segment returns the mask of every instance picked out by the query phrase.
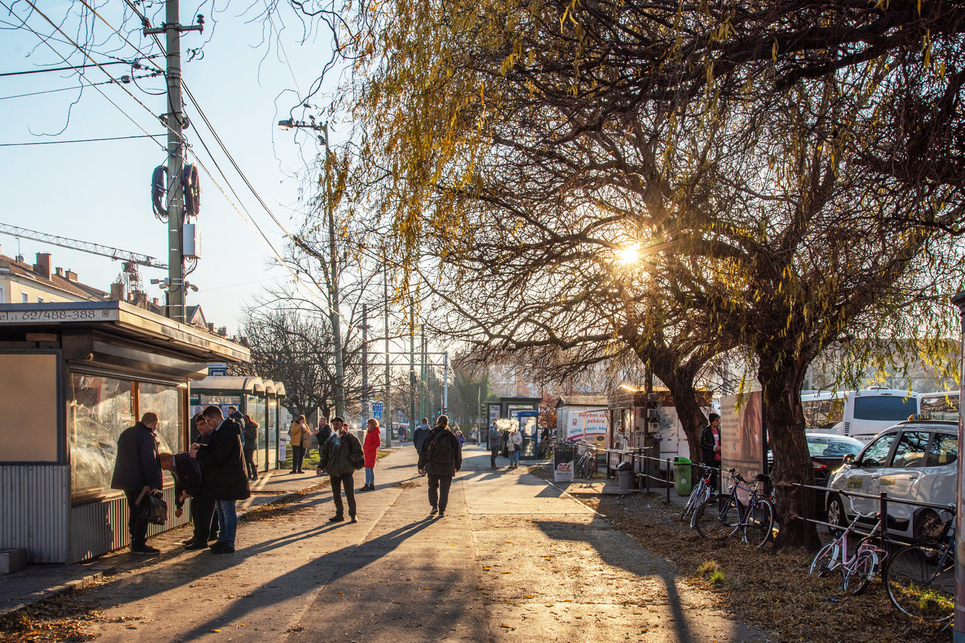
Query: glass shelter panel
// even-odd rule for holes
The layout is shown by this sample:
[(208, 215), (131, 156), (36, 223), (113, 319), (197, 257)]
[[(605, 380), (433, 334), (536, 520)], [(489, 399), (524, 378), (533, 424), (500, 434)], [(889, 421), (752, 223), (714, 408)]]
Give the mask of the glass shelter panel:
[(71, 460), (71, 481), (72, 495), (74, 500), (101, 495), (109, 489), (115, 461), (117, 440), (121, 432), (135, 423), (131, 382), (107, 377), (71, 373), (71, 396), (69, 404), (67, 422), (68, 444)]
[(149, 411), (157, 414), (159, 418), (157, 432), (159, 444), (159, 450), (174, 453), (186, 450), (182, 440), (182, 390), (176, 386), (147, 383), (139, 383), (138, 388), (138, 411), (140, 416)]
[(269, 461), (269, 468), (274, 468), (278, 460), (278, 437), (279, 433), (278, 424), (278, 405), (276, 399), (271, 399), (267, 401), (267, 408), (269, 431), (269, 441), (268, 445)]
[(256, 396), (249, 394), (246, 398), (246, 414), (259, 426), (258, 431), (258, 451), (255, 456), (255, 460), (258, 466), (259, 470), (264, 470), (268, 466), (267, 451), (267, 425), (265, 417), (265, 407), (263, 401)]

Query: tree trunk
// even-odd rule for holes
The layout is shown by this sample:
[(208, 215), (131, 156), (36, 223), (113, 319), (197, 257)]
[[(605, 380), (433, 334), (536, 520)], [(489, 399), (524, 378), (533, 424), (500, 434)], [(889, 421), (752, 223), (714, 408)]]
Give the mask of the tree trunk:
[(702, 462), (702, 453), (699, 443), (702, 430), (707, 423), (707, 419), (704, 415), (697, 398), (692, 382), (684, 382), (671, 378), (668, 382), (658, 375), (668, 388), (674, 400), (677, 416), (688, 441), (689, 455), (690, 459), (695, 462)]
[(789, 546), (817, 548), (818, 542), (815, 524), (803, 522), (802, 516), (816, 517), (813, 501), (813, 492), (801, 489), (798, 484), (814, 484), (814, 473), (805, 437), (805, 426), (799, 390), (807, 367), (797, 363), (790, 369), (762, 362), (759, 371), (759, 377), (763, 387), (763, 405), (770, 446), (773, 454), (773, 466), (771, 477), (775, 492), (775, 508), (780, 529), (774, 548)]

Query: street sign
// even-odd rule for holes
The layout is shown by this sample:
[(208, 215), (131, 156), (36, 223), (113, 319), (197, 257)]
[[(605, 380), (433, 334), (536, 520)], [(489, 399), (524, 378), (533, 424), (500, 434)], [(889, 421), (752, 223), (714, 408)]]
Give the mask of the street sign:
[(380, 402), (372, 402), (372, 412), (375, 419), (381, 420), (383, 415), (384, 403)]

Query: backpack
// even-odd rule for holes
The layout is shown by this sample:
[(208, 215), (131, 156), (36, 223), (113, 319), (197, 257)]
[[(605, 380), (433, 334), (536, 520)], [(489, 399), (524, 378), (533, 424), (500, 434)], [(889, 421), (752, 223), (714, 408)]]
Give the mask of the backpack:
[(445, 465), (453, 464), (455, 460), (454, 453), (452, 434), (448, 431), (443, 430), (434, 438), (428, 443), (426, 458), (427, 462)]

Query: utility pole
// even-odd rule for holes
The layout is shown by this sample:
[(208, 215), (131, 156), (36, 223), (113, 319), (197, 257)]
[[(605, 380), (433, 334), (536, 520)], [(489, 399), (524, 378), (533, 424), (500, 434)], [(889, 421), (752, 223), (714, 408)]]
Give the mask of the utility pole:
[(410, 294), (410, 412), (409, 425), (411, 434), (415, 427), (416, 405), (415, 348), (415, 325), (414, 300)]
[(392, 422), (390, 386), (390, 367), (389, 332), (389, 310), (387, 262), (385, 259), (385, 253), (383, 250), (384, 296), (384, 334), (386, 367), (385, 374), (384, 400), (383, 404), (384, 412), (383, 419), (387, 422), (386, 437), (386, 446), (391, 448), (392, 444), (391, 432), (392, 434)]
[(325, 173), (330, 254), (330, 317), (333, 333), (336, 375), (335, 390), (336, 415), (342, 416), (345, 411), (344, 370), (340, 327), (338, 269), (334, 209), (332, 190), (332, 162), (329, 141), (328, 123), (323, 128), (326, 153), (326, 169)]
[(367, 332), (368, 328), (367, 323), (367, 304), (362, 303), (362, 336), (363, 340), (362, 349), (362, 393), (363, 419), (367, 420), (371, 411), (369, 404), (367, 364)]
[(203, 20), (199, 17), (199, 24), (185, 27), (179, 23), (179, 0), (166, 0), (166, 20), (160, 28), (149, 27), (145, 18), (143, 31), (145, 35), (165, 34), (167, 66), (166, 72), (168, 108), (163, 118), (167, 130), (168, 154), (168, 241), (169, 248), (167, 300), (167, 315), (177, 322), (184, 322), (183, 228), (184, 224), (184, 194), (182, 182), (184, 147), (182, 132), (185, 128), (182, 107), (180, 33), (186, 31), (203, 31)]
[(443, 390), (442, 413), (448, 414), (448, 376), (449, 372), (448, 355), (447, 350), (444, 354), (444, 371)]

